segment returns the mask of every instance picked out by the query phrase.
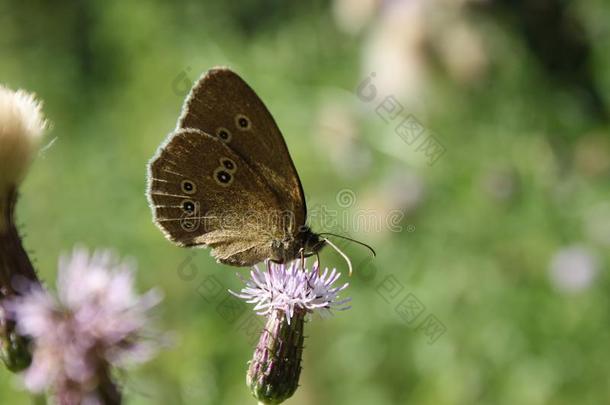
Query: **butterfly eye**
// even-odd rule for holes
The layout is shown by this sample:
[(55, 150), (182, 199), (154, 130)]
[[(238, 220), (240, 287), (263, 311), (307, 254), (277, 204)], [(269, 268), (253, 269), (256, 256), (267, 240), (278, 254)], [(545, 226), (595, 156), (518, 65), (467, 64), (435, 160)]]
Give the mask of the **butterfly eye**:
[(196, 190), (196, 187), (194, 183), (189, 180), (183, 180), (181, 183), (181, 188), (183, 192), (190, 195), (191, 194), (195, 194)]
[(238, 114), (236, 117), (236, 124), (239, 129), (244, 130), (249, 130), (251, 126), (251, 122), (250, 122), (249, 118), (242, 114)]
[(215, 179), (219, 185), (225, 187), (231, 184), (233, 180), (233, 176), (227, 171), (222, 168), (217, 168), (214, 174)]
[(229, 130), (228, 130), (225, 128), (221, 127), (217, 129), (216, 133), (219, 139), (226, 143), (230, 142), (232, 136)]
[(220, 163), (227, 171), (231, 172), (231, 173), (235, 171), (237, 167), (236, 163), (232, 160), (228, 158), (224, 157), (220, 159)]
[(195, 204), (193, 201), (189, 200), (184, 200), (182, 203), (182, 208), (184, 212), (189, 213), (193, 213), (195, 210)]

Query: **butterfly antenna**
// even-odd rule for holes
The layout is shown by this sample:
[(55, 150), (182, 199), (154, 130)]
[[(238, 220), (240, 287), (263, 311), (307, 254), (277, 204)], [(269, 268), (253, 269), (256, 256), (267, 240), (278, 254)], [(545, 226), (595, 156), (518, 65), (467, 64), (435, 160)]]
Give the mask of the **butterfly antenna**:
[(349, 270), (349, 274), (351, 277), (352, 273), (352, 265), (350, 260), (346, 254), (342, 252), (339, 248), (328, 239), (327, 238), (323, 238), (326, 242), (340, 254), (346, 261), (348, 265)]
[[(341, 238), (347, 240), (351, 241), (365, 247), (370, 250), (374, 257), (376, 257), (376, 253), (374, 249), (369, 245), (365, 243), (346, 236), (336, 234), (328, 232), (318, 234), (321, 236), (325, 235), (329, 235)], [(328, 238), (324, 238), (327, 242), (328, 242)]]

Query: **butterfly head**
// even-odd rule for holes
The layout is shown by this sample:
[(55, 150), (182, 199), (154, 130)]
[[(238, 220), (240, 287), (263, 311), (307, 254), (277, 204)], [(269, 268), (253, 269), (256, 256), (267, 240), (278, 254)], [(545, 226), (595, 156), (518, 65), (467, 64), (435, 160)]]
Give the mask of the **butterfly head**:
[(311, 256), (318, 253), (326, 244), (326, 240), (321, 238), (318, 234), (314, 233), (308, 226), (304, 226), (298, 234), (297, 239), (297, 245), (299, 249), (303, 253), (305, 257)]
[(322, 249), (326, 242), (317, 234), (311, 231), (309, 227), (305, 226), (294, 236), (285, 238), (281, 241), (277, 240), (272, 243), (272, 252), (273, 250), (272, 260), (281, 263), (288, 262), (303, 257), (308, 257), (314, 255)]

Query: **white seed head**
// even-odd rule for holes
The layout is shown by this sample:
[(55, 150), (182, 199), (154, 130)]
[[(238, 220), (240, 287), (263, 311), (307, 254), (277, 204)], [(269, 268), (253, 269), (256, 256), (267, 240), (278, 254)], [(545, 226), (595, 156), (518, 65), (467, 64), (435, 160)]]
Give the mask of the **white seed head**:
[(9, 187), (18, 185), (23, 179), (28, 168), (38, 150), (43, 135), (47, 126), (47, 122), (44, 118), (41, 108), (41, 104), (34, 95), (21, 90), (13, 91), (0, 84), (0, 195), (4, 195)]

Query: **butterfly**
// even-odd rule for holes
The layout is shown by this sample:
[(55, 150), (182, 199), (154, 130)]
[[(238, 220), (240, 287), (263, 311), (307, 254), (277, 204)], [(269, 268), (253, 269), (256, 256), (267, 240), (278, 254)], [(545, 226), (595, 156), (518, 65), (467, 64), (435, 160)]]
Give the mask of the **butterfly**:
[(154, 222), (170, 241), (182, 247), (208, 246), (218, 262), (235, 266), (250, 266), (268, 259), (278, 263), (283, 263), (317, 254), (326, 244), (333, 245), (347, 260), (351, 270), (349, 259), (331, 241), (314, 232), (306, 225), (307, 209), (302, 185), (284, 139), (273, 117), (255, 92), (239, 75), (227, 68), (214, 68), (205, 73), (195, 84), (186, 98), (176, 129), (170, 134), (149, 163), (147, 196), (153, 213)]

